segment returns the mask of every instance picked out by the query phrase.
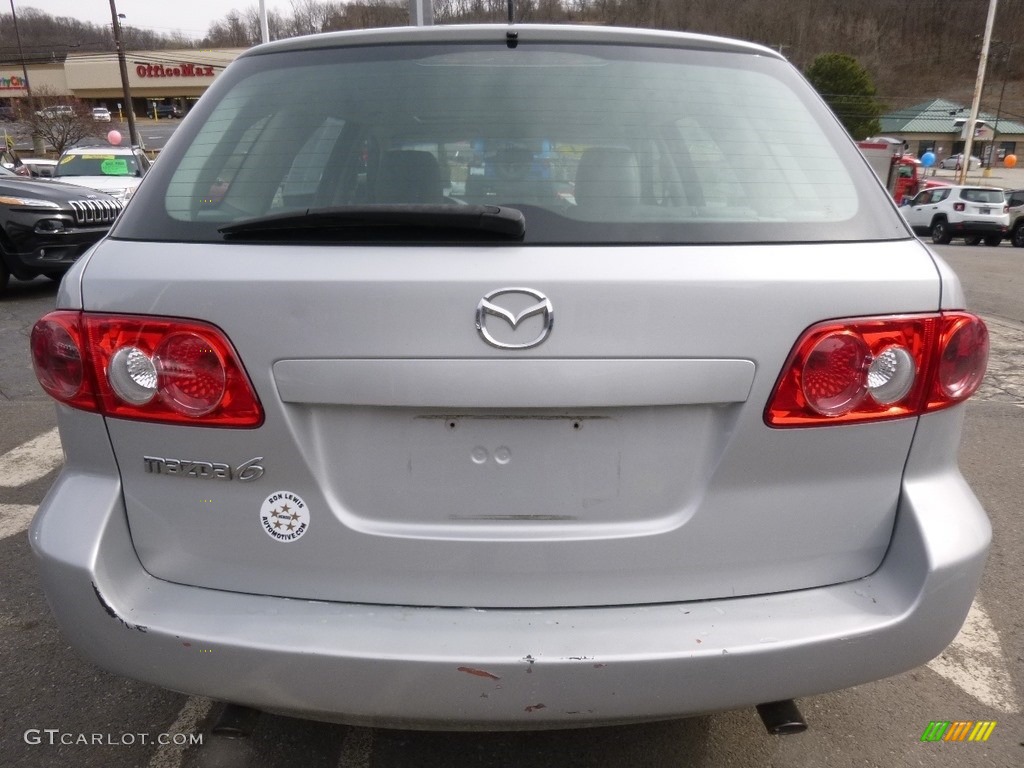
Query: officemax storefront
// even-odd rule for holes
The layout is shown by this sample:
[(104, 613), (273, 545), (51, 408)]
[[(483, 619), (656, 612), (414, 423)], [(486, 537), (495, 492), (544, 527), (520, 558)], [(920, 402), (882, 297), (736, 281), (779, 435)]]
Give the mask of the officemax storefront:
[[(130, 51), (126, 53), (127, 72), (135, 113), (139, 116), (150, 114), (156, 104), (176, 106), (185, 113), (223, 71), (225, 67), (246, 49), (238, 49)], [(125, 113), (122, 83), (117, 57), (115, 53), (82, 53), (69, 55), (61, 61), (36, 62), (27, 64), (28, 83), (35, 94), (78, 99), (90, 107), (101, 106), (108, 107), (115, 116)], [(17, 101), (27, 97), (25, 74), (20, 64), (8, 61), (0, 64), (0, 105), (13, 106)]]

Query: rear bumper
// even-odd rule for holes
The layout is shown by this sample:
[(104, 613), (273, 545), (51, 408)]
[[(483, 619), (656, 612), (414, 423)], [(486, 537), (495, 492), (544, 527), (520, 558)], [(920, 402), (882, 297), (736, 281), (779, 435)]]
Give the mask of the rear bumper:
[(962, 222), (950, 222), (949, 227), (951, 232), (957, 235), (997, 235), (1006, 236), (1008, 232), (1008, 227), (1004, 224), (986, 221), (964, 221)]
[[(470, 728), (540, 728), (672, 718), (841, 689), (908, 670), (936, 656), (958, 632), (979, 584), (990, 537), (989, 520), (955, 467), (934, 471), (935, 455), (922, 457), (932, 469), (915, 472), (913, 456), (908, 466), (891, 547), (877, 573), (854, 582), (780, 594), (688, 603), (598, 608), (476, 610), (331, 603), (241, 594), (184, 586), (155, 579), (144, 572), (133, 550), (116, 474), (106, 473), (94, 442), (89, 467), (65, 469), (41, 507), (30, 533), (48, 599), (66, 636), (84, 655), (110, 671), (172, 689), (312, 718), (397, 727)], [(917, 444), (929, 446), (924, 419)]]

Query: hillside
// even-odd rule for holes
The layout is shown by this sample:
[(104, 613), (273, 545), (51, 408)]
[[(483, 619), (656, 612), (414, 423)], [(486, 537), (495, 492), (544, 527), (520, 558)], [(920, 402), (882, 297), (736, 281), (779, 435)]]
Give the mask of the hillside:
[[(891, 110), (940, 97), (970, 105), (989, 0), (858, 0), (734, 0), (728, 4), (713, 0), (516, 0), (517, 18), (525, 22), (584, 22), (685, 30), (753, 40), (777, 49), (803, 69), (821, 52), (850, 53), (873, 74), (880, 100)], [(291, 14), (270, 10), (271, 38), (322, 31), (408, 23), (407, 0), (354, 0), (350, 1), (289, 0)], [(1024, 20), (1024, 0), (1000, 0), (982, 106), (985, 111), (996, 112), (1002, 95), (1002, 114), (1024, 121)], [(46, 60), (73, 52), (114, 49), (110, 28), (52, 16), (27, 6), (17, 14), (26, 59)], [(190, 40), (179, 35), (164, 35), (132, 27), (125, 28), (126, 47), (135, 49), (246, 46), (259, 40), (255, 4), (213, 23), (203, 40)], [(438, 24), (506, 20), (507, 0), (433, 0)], [(20, 64), (9, 15), (0, 14), (0, 65)]]

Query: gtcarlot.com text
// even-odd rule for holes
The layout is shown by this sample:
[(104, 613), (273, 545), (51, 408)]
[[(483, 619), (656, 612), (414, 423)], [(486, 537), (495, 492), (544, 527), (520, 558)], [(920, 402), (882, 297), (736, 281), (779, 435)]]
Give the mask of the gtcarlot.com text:
[(157, 734), (145, 733), (82, 733), (66, 732), (59, 729), (46, 728), (25, 730), (23, 737), (26, 744), (54, 746), (61, 745), (106, 746), (132, 746), (153, 744), (183, 746), (201, 745), (203, 741), (203, 733), (161, 733)]

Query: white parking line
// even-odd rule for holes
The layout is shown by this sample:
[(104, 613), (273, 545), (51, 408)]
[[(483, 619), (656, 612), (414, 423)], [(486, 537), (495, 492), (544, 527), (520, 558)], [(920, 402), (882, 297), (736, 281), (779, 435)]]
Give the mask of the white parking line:
[(374, 732), (371, 728), (350, 727), (342, 743), (337, 768), (369, 768), (373, 749)]
[(0, 504), (0, 540), (23, 532), (29, 525), (37, 507), (33, 505), (14, 505)]
[(63, 454), (57, 429), (55, 428), (0, 456), (0, 488), (13, 488), (28, 484), (45, 476), (63, 463)]
[[(175, 721), (166, 731), (173, 743), (175, 734), (182, 734), (189, 737), (200, 732), (199, 727), (202, 721), (210, 712), (212, 705), (212, 700), (201, 697), (190, 697), (186, 702)], [(182, 766), (186, 749), (190, 746), (188, 738), (181, 744), (160, 744), (148, 762), (148, 768), (178, 768)]]
[(994, 625), (976, 599), (960, 632), (943, 654), (928, 663), (929, 668), (952, 682), (983, 704), (1006, 713), (1020, 713), (1020, 705), (1012, 687), (1011, 676)]

